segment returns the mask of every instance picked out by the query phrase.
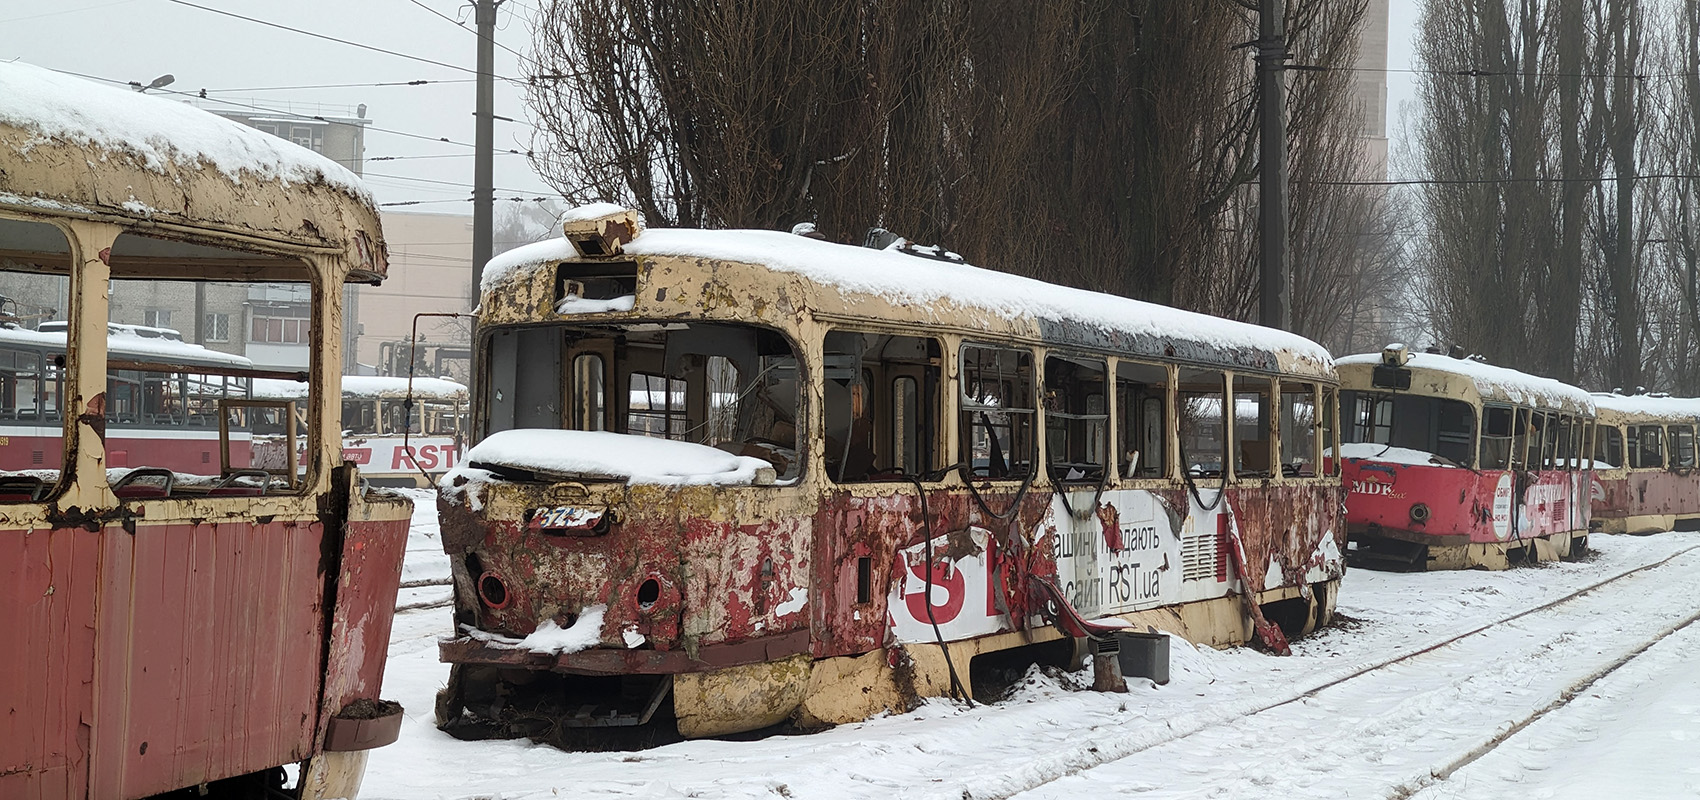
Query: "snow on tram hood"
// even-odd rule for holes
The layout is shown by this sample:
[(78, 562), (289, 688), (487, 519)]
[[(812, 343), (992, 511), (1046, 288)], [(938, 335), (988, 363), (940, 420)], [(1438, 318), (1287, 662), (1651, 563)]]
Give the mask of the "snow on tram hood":
[(470, 450), (460, 465), (443, 476), (440, 485), (447, 490), (489, 470), (507, 468), (546, 474), (551, 477), (620, 481), (630, 484), (697, 485), (767, 485), (775, 482), (775, 473), (770, 462), (749, 456), (733, 455), (706, 445), (620, 433), (543, 429), (511, 429), (490, 435)]
[[(1284, 351), (1294, 360), (1331, 373), (1333, 358), (1320, 344), (1293, 333), (1108, 294), (1072, 288), (966, 264), (931, 260), (897, 252), (821, 241), (784, 232), (758, 230), (647, 229), (622, 246), (623, 253), (635, 255), (699, 257), (751, 264), (796, 275), (846, 292), (877, 295), (897, 304), (923, 306), (943, 302), (1012, 320), (1026, 318), (1070, 325), (1084, 325), (1127, 336), (1185, 340), (1224, 350)], [(481, 289), (486, 292), (530, 271), (579, 256), (569, 240), (556, 238), (518, 248), (491, 259), (483, 273)]]

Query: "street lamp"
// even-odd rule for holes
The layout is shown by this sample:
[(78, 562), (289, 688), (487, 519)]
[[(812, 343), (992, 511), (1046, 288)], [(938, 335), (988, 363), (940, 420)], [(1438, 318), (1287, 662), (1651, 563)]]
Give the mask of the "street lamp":
[(146, 85), (133, 81), (129, 82), (128, 85), (138, 92), (145, 92), (150, 89), (157, 89), (174, 83), (174, 75), (167, 73), (156, 78)]

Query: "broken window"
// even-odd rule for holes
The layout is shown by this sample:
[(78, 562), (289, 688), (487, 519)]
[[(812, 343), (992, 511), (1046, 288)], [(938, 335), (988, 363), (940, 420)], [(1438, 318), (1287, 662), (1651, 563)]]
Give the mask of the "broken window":
[(1316, 474), (1317, 430), (1317, 387), (1312, 384), (1283, 382), (1281, 386), (1279, 428), (1280, 432), (1282, 474), (1286, 477), (1312, 477)]
[(828, 332), (824, 343), (825, 371), (824, 400), (824, 453), (828, 476), (838, 482), (906, 480), (935, 469), (934, 444), (938, 427), (941, 347), (937, 339), (839, 330)]
[(1226, 375), (1221, 371), (1181, 369), (1177, 390), (1179, 440), (1183, 468), (1194, 477), (1218, 478), (1225, 474), (1227, 438)]
[(1271, 413), (1272, 382), (1266, 378), (1236, 375), (1233, 380), (1233, 440), (1234, 470), (1237, 477), (1259, 478), (1272, 476), (1273, 440)]
[(1044, 397), (1048, 470), (1051, 480), (1056, 483), (1096, 483), (1104, 480), (1106, 473), (1108, 419), (1105, 376), (1107, 371), (1105, 362), (1097, 359), (1050, 355), (1045, 362)]
[(1522, 470), (1530, 469), (1531, 455), (1538, 461), (1538, 447), (1531, 452), (1531, 438), (1538, 443), (1538, 438), (1534, 438), (1535, 430), (1530, 409), (1518, 407), (1515, 411), (1511, 445), (1511, 465), (1513, 469)]
[(1163, 366), (1122, 361), (1116, 364), (1118, 423), (1122, 475), (1129, 478), (1159, 478), (1167, 476), (1169, 427), (1167, 413), (1169, 370)]
[(1594, 467), (1598, 469), (1610, 469), (1625, 465), (1627, 463), (1624, 457), (1624, 438), (1623, 429), (1617, 426), (1595, 425)]
[[(1331, 387), (1322, 389), (1322, 406), (1321, 439), (1325, 455), (1332, 455), (1337, 453), (1339, 445), (1339, 430), (1338, 421), (1339, 405), (1337, 401), (1337, 390)], [(1328, 458), (1325, 464), (1326, 474), (1331, 477), (1340, 475), (1341, 469), (1341, 458)]]
[(996, 479), (1018, 479), (1030, 476), (1034, 457), (1033, 418), (1036, 412), (1032, 355), (1028, 351), (979, 346), (963, 346), (961, 353), (962, 458), (975, 476)]
[(1673, 425), (1668, 428), (1671, 453), (1670, 462), (1670, 467), (1674, 469), (1686, 469), (1693, 468), (1696, 464), (1694, 427), (1690, 425)]
[(0, 502), (25, 502), (45, 499), (57, 487), (65, 461), (65, 400), (74, 394), (65, 365), (71, 255), (68, 241), (58, 228), (45, 223), (0, 218), (0, 432), (7, 444), (0, 448)]
[[(800, 399), (798, 359), (789, 342), (780, 333), (750, 325), (718, 323), (636, 323), (531, 326), (494, 329), (489, 337), (487, 369), (487, 433), (518, 428), (562, 428), (659, 437), (701, 444), (767, 461), (783, 482), (800, 475), (797, 433)], [(570, 401), (562, 412), (563, 392)]]
[(1484, 406), (1483, 411), (1483, 427), (1480, 442), (1480, 469), (1506, 469), (1510, 467), (1513, 442), (1514, 408), (1502, 406)]
[(1663, 427), (1655, 425), (1630, 426), (1628, 442), (1631, 460), (1630, 467), (1641, 468), (1665, 468), (1663, 440)]

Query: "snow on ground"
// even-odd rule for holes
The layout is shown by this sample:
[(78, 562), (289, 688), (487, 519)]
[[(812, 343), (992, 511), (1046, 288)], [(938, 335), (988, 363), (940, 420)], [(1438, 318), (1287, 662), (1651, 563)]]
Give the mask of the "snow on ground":
[[(1562, 691), (1696, 610), (1700, 589), (1700, 549), (1569, 602), (1250, 717), (1244, 716), (1396, 656), (1413, 652), (1699, 544), (1700, 535), (1675, 533), (1644, 537), (1592, 536), (1596, 554), (1590, 561), (1504, 571), (1398, 574), (1353, 570), (1346, 575), (1339, 608), (1353, 621), (1296, 643), (1289, 659), (1239, 648), (1213, 652), (1174, 641), (1169, 685), (1134, 679), (1125, 696), (1080, 691), (1092, 682), (1088, 673), (1054, 676), (1034, 671), (1008, 700), (972, 708), (937, 699), (912, 712), (811, 734), (749, 741), (692, 741), (639, 752), (570, 753), (523, 741), (459, 742), (434, 729), (431, 705), (448, 672), (436, 659), (436, 639), (451, 632), (448, 608), (421, 609), (397, 615), (383, 696), (408, 708), (400, 742), (371, 753), (362, 798), (413, 798), (698, 797), (721, 798), (998, 797), (1029, 790), (1033, 798), (1113, 793), (1150, 797), (1385, 796), (1414, 792), (1426, 800), (1454, 797), (1591, 797), (1631, 791), (1638, 797), (1694, 797), (1696, 742), (1700, 742), (1700, 689), (1684, 670), (1700, 649), (1695, 628), (1658, 645), (1589, 688), (1575, 704), (1556, 709), (1444, 782), (1427, 777), (1557, 698)], [(429, 494), (420, 492), (406, 576), (445, 575)]]

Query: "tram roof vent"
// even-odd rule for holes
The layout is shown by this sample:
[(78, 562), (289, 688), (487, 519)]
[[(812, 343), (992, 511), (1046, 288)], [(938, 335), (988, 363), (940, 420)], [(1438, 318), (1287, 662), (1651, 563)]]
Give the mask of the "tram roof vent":
[(1382, 362), (1384, 366), (1396, 368), (1403, 367), (1411, 360), (1411, 354), (1403, 343), (1392, 343), (1385, 347), (1382, 353)]
[(621, 255), (624, 245), (634, 240), (643, 228), (637, 212), (611, 203), (593, 203), (568, 210), (561, 218), (563, 236), (570, 241), (581, 257), (597, 257)]

